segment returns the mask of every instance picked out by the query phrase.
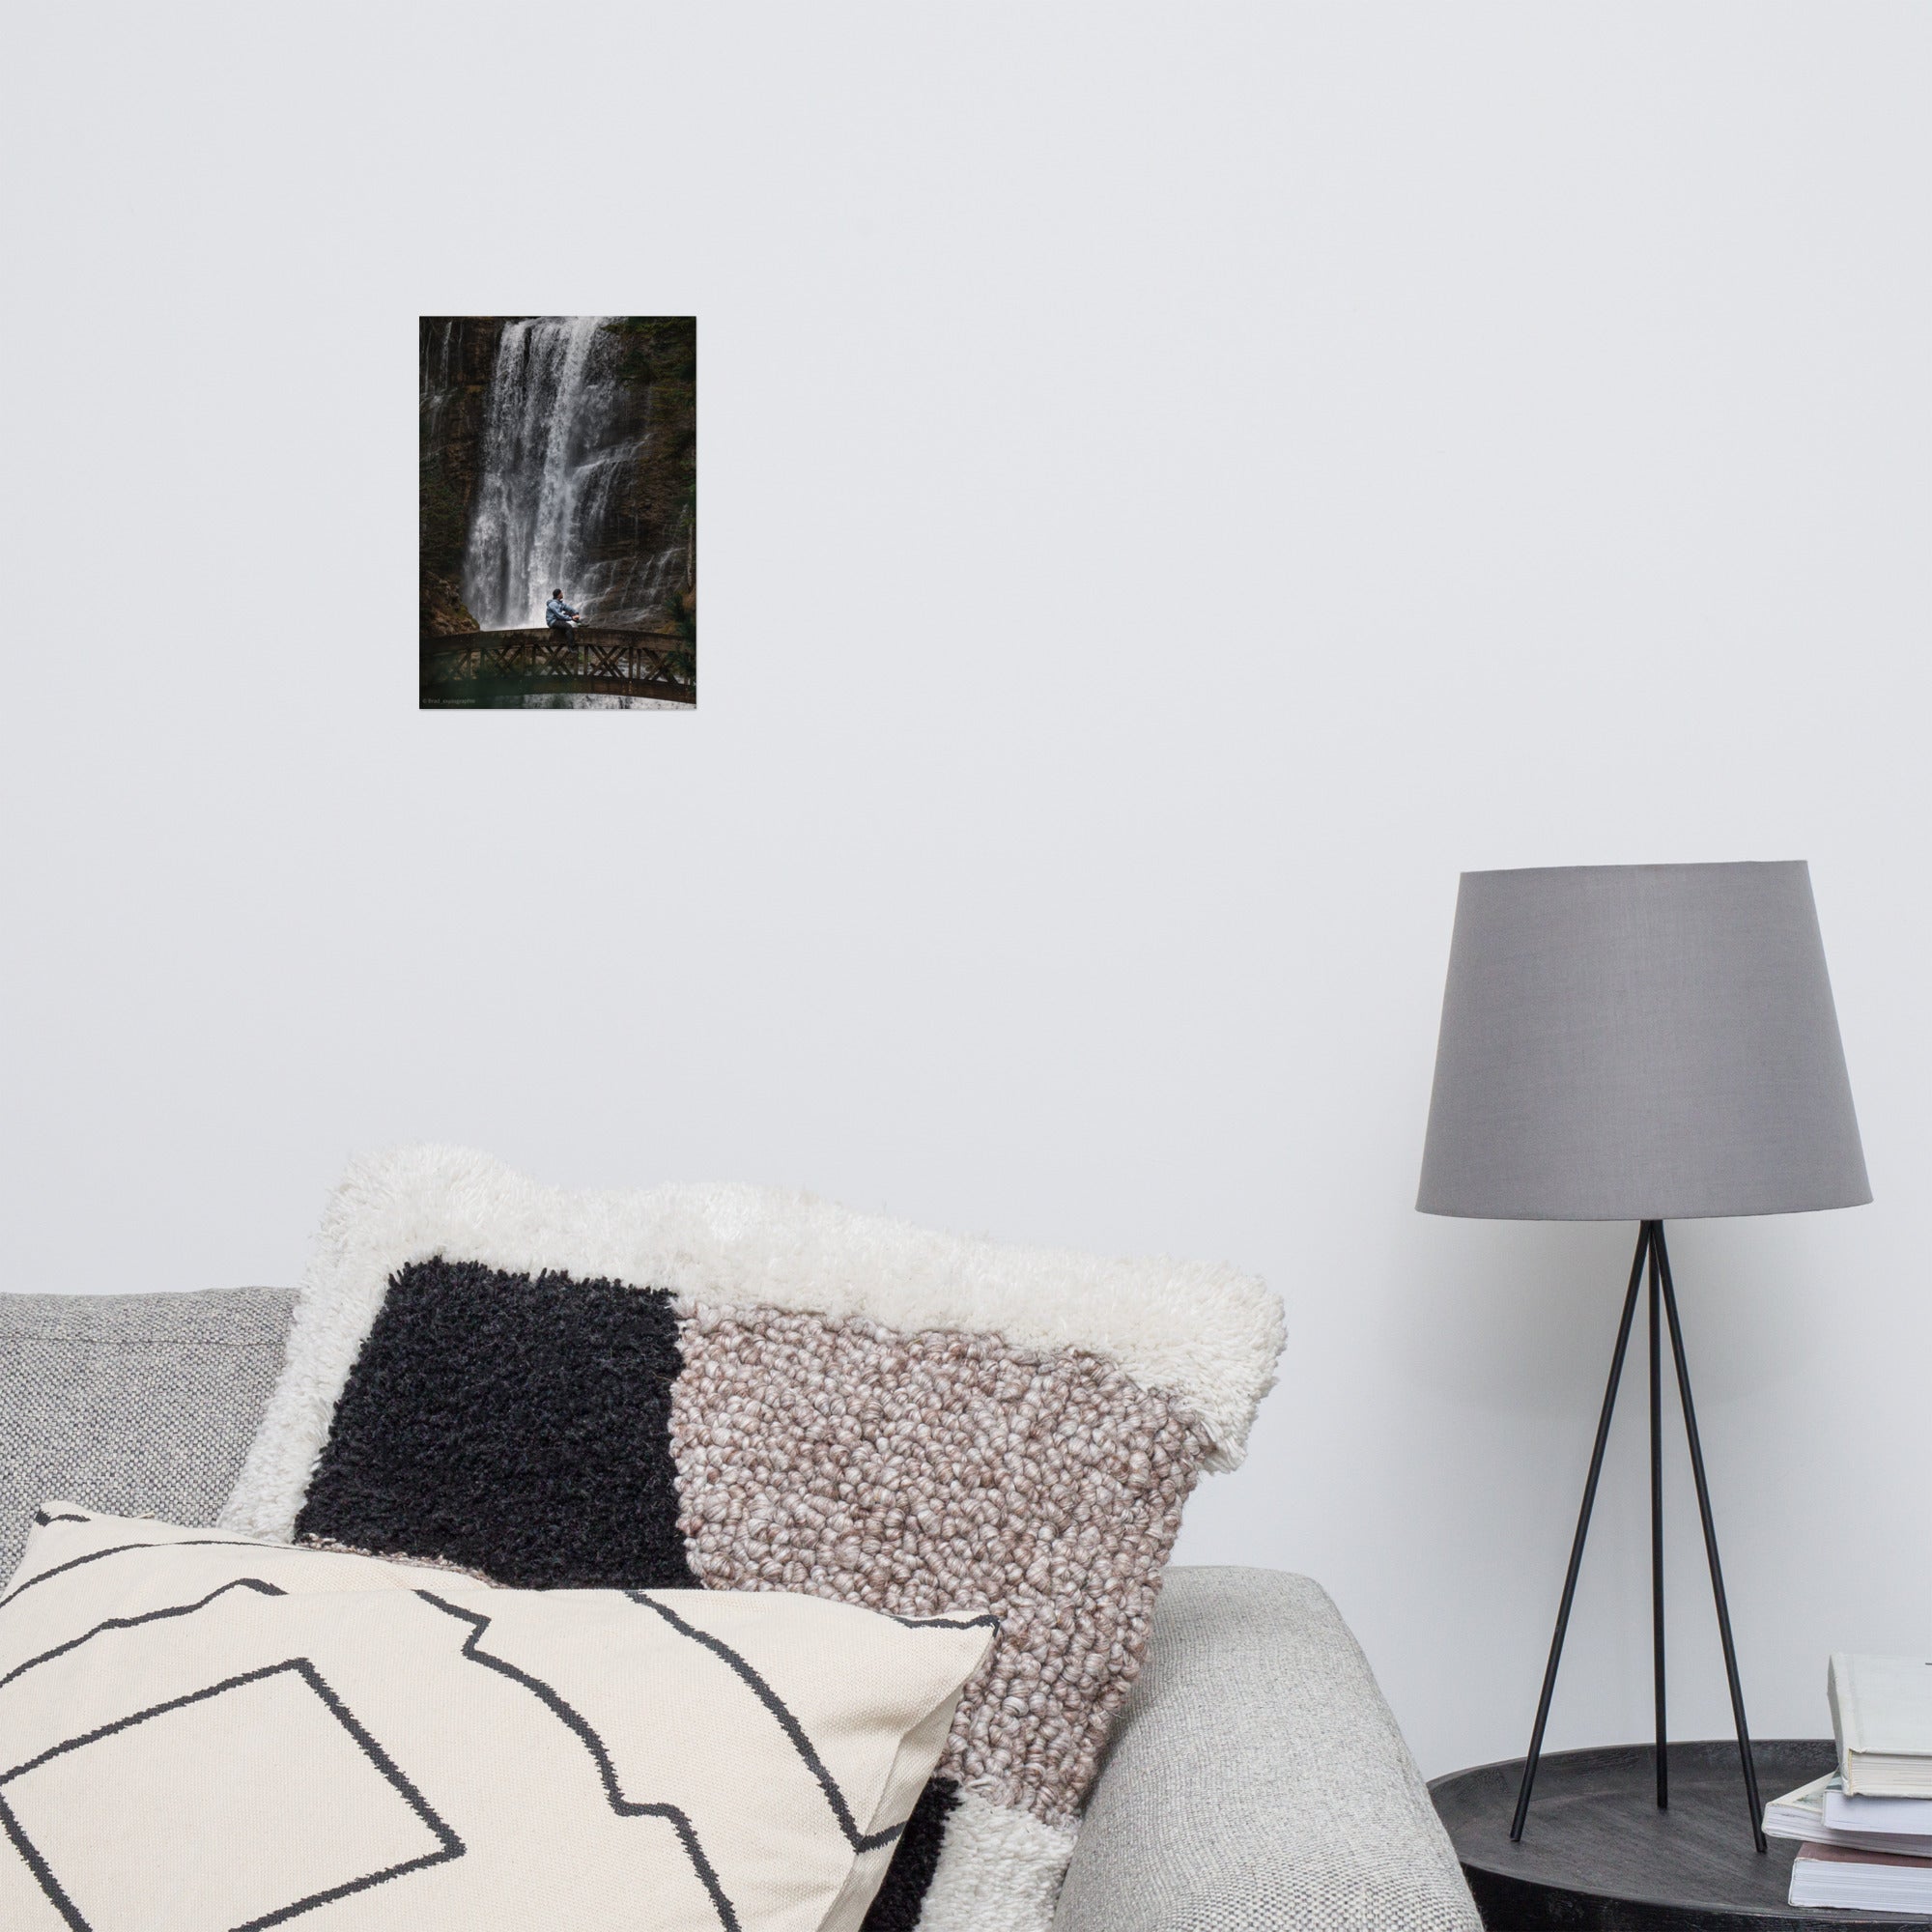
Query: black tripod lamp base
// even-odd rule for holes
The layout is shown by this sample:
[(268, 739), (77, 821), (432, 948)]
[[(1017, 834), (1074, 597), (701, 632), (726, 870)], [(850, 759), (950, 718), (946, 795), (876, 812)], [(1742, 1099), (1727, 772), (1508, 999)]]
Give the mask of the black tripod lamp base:
[(1641, 1224), (1535, 1719), (1508, 1835), (1515, 1842), (1523, 1835), (1563, 1647), (1638, 1297), (1648, 1275), (1648, 1350), (1652, 1528), (1651, 1545), (1655, 1716), (1655, 1796), (1658, 1808), (1668, 1808), (1662, 1528), (1662, 1332), (1666, 1323), (1698, 1504), (1733, 1713), (1751, 1838), (1758, 1853), (1767, 1852), (1753, 1752), (1747, 1720), (1706, 1475), (1662, 1221), (1649, 1219)]

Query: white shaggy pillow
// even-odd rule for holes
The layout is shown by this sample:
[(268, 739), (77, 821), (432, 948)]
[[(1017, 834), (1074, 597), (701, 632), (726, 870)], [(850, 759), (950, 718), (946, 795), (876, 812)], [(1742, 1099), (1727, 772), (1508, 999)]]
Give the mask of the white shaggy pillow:
[(417, 1146), (358, 1158), (331, 1202), (291, 1329), (285, 1367), (221, 1522), (233, 1531), (454, 1564), (508, 1584), (796, 1591), (912, 1618), (969, 1606), (1000, 1616), (997, 1646), (959, 1702), (951, 1736), (880, 1894), (872, 1932), (1046, 1932), (1111, 1725), (1140, 1668), (1159, 1582), (1189, 1493), (1204, 1470), (1236, 1464), (1283, 1343), (1281, 1302), (1263, 1283), (1224, 1265), (1003, 1246), (881, 1220), (786, 1190), (718, 1184), (605, 1192), (545, 1186), (473, 1151)]
[(0, 1922), (15, 1932), (251, 1932), (298, 1919), (319, 1932), (479, 1932), (553, 1926), (579, 1932), (846, 1932), (860, 1924), (992, 1633), (988, 1617), (907, 1622), (851, 1606), (783, 1593), (498, 1589), (462, 1574), (131, 1520), (48, 1503), (0, 1606)]

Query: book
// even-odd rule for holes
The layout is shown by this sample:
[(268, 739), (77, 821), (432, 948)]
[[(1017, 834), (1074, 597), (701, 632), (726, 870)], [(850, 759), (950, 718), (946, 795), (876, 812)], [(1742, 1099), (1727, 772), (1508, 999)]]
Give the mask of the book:
[(1828, 1671), (1828, 1690), (1844, 1791), (1852, 1796), (1932, 1798), (1932, 1659), (1832, 1655)]
[(1823, 1817), (1826, 1828), (1834, 1833), (1851, 1832), (1869, 1836), (1898, 1839), (1888, 1848), (1919, 1856), (1932, 1855), (1932, 1798), (1914, 1799), (1853, 1795), (1846, 1792), (1834, 1773), (1823, 1794)]
[(1872, 1911), (1914, 1912), (1932, 1906), (1932, 1860), (1859, 1850), (1835, 1844), (1802, 1844), (1794, 1860), (1788, 1897), (1791, 1905)]
[[(1932, 1801), (1846, 1798), (1835, 1770), (1765, 1805), (1763, 1831), (1770, 1836), (1932, 1859)], [(1875, 1814), (1902, 1813), (1919, 1828), (1918, 1832), (1869, 1822)]]

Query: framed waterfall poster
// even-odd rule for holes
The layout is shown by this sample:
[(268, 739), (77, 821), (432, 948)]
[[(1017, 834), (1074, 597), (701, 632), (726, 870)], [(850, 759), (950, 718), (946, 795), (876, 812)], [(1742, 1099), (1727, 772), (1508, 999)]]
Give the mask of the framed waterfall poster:
[(420, 706), (427, 709), (693, 709), (696, 701), (696, 320), (690, 317), (419, 317)]

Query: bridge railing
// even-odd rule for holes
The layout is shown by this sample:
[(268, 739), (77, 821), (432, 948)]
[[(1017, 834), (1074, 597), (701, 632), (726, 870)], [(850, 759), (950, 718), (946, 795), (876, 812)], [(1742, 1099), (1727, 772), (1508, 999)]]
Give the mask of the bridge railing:
[(574, 690), (666, 697), (675, 701), (696, 702), (696, 645), (674, 633), (580, 625), (573, 636), (544, 628), (482, 632), (421, 640), (421, 679), (424, 692), (454, 696)]

